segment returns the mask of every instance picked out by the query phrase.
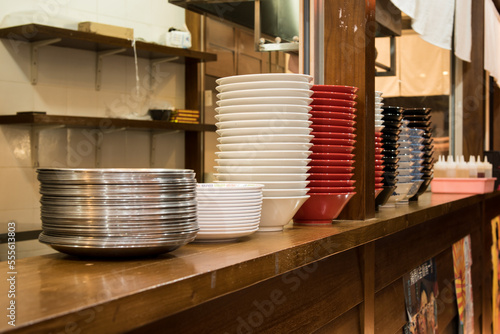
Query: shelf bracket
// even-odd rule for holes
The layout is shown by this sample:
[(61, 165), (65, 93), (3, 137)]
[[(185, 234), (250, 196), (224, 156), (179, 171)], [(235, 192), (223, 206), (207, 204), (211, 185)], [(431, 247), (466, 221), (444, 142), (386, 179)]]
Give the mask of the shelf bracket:
[(31, 81), (32, 85), (36, 85), (38, 81), (38, 56), (39, 48), (53, 44), (61, 41), (61, 38), (53, 38), (55, 39), (51, 39), (39, 41), (31, 43)]
[(102, 68), (103, 58), (109, 56), (124, 52), (127, 49), (123, 48), (119, 48), (121, 49), (116, 49), (112, 50), (97, 52), (96, 57), (96, 79), (95, 88), (98, 92), (101, 88), (102, 76)]
[(149, 73), (150, 73), (149, 77), (150, 81), (149, 86), (151, 91), (155, 90), (154, 89), (154, 85), (156, 81), (157, 67), (158, 65), (166, 62), (170, 62), (175, 61), (179, 59), (179, 57), (175, 56), (174, 57), (170, 57), (155, 59), (151, 59), (150, 62), (150, 69)]

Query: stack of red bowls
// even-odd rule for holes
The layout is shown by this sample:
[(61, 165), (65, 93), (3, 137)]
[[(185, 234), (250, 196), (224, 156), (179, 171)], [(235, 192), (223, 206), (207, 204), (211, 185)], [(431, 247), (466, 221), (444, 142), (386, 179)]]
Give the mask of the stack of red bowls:
[(382, 192), (383, 188), (383, 175), (384, 171), (383, 158), (382, 136), (382, 132), (375, 132), (375, 198)]
[(306, 201), (295, 215), (293, 220), (296, 225), (322, 225), (331, 224), (333, 219), (337, 218), (344, 207), (355, 194), (355, 181), (351, 179), (354, 174), (354, 169), (353, 165), (355, 156), (353, 153), (356, 140), (355, 127), (357, 87), (334, 85), (315, 85), (311, 88), (314, 92), (312, 96), (313, 100), (310, 120), (314, 138), (310, 141), (314, 144), (311, 148), (309, 178), (310, 198)]

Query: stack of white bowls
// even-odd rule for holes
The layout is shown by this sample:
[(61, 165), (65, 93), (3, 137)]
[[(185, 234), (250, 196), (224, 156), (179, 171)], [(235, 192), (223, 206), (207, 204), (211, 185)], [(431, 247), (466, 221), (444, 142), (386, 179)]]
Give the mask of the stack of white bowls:
[(304, 202), (309, 198), (307, 184), (309, 158), (312, 138), (309, 117), (312, 90), (310, 82), (312, 77), (300, 74), (271, 73), (234, 76), (217, 79), (217, 89), (219, 91), (216, 111), (218, 142), (217, 163), (215, 176), (221, 183), (256, 183), (264, 185), (262, 214), (259, 231), (281, 231)]
[(246, 236), (250, 235), (258, 230), (260, 221), (262, 205), (262, 191), (263, 185), (259, 184), (244, 184), (232, 183), (228, 184), (220, 183), (197, 184), (198, 223), (199, 227), (199, 232), (196, 237), (196, 241), (210, 242), (233, 241)]
[(382, 117), (383, 118), (382, 112), (382, 108), (384, 104), (382, 94), (383, 96), (383, 92), (379, 91), (375, 91), (375, 131), (378, 132), (382, 131), (383, 125)]

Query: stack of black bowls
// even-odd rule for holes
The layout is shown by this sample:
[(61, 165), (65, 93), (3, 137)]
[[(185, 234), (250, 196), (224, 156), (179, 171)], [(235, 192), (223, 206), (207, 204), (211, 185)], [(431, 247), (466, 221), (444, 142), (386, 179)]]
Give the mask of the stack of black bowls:
[(382, 141), (383, 154), (382, 158), (384, 167), (383, 180), (383, 190), (376, 199), (376, 207), (383, 205), (388, 201), (389, 197), (393, 194), (397, 187), (398, 163), (399, 160), (398, 155), (398, 148), (399, 146), (398, 141), (401, 130), (402, 113), (403, 109), (399, 107), (384, 106), (382, 112), (383, 116)]
[(419, 196), (425, 192), (431, 182), (433, 177), (434, 153), (434, 149), (431, 126), (431, 108), (405, 108), (403, 112), (403, 118), (409, 121), (408, 127), (424, 130), (422, 136), (425, 140), (421, 143), (424, 147), (422, 151), (424, 151), (422, 167), (422, 176), (423, 182), (415, 196), (410, 200), (417, 200)]

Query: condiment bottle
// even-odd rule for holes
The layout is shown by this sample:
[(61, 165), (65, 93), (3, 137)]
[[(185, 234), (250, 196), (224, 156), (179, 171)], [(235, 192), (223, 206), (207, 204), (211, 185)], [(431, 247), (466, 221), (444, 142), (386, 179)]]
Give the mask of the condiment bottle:
[(443, 178), (447, 176), (446, 173), (446, 169), (447, 165), (445, 161), (444, 160), (444, 156), (440, 155), (437, 162), (434, 165), (434, 177), (437, 178)]
[(468, 165), (469, 169), (469, 177), (471, 178), (475, 178), (479, 177), (477, 175), (478, 172), (477, 169), (477, 165), (475, 159), (475, 158), (472, 154), (469, 159)]
[(492, 164), (488, 162), (487, 156), (485, 156), (483, 164), (484, 164), (485, 170), (485, 177), (488, 178), (492, 178)]
[(446, 169), (446, 177), (453, 178), (457, 177), (456, 176), (456, 164), (453, 159), (453, 157), (452, 155), (448, 155), (448, 158), (446, 164), (447, 164)]
[(456, 177), (459, 178), (468, 178), (469, 174), (469, 172), (467, 164), (464, 159), (463, 155), (459, 157), (461, 158), (456, 160), (458, 160), (456, 166), (457, 166), (456, 171)]
[(477, 172), (478, 170), (477, 177), (480, 178), (484, 178), (485, 176), (485, 170), (484, 165), (481, 161), (481, 159), (479, 155), (477, 157)]

